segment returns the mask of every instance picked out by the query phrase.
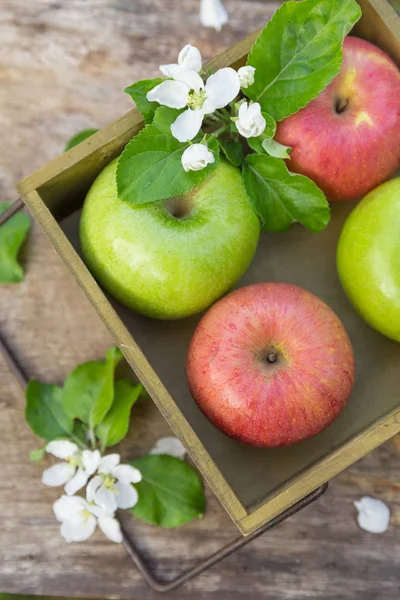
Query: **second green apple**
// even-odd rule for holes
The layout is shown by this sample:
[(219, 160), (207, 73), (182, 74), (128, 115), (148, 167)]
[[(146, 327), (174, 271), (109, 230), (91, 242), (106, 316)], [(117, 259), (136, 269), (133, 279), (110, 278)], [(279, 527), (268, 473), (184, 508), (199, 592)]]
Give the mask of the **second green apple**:
[(381, 185), (367, 195), (357, 206), (347, 219), (339, 241), (337, 256), (338, 271), (345, 292), (361, 316), (374, 328), (390, 338), (400, 342), (400, 178), (396, 178)]
[(124, 304), (145, 315), (165, 319), (182, 318), (204, 310), (231, 288), (247, 269), (254, 255), (259, 240), (260, 223), (248, 200), (239, 170), (225, 162), (219, 164), (205, 182), (185, 195), (152, 204), (133, 206), (122, 201), (117, 197), (116, 176), (117, 160), (113, 160), (102, 172), (93, 184), (85, 200), (80, 227), (81, 245), (86, 262), (98, 281), (116, 298)]

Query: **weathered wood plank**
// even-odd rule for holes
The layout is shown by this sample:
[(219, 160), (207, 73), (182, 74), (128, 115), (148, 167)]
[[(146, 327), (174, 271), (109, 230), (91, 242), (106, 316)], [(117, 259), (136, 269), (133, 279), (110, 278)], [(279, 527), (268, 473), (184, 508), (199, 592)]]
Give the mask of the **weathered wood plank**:
[[(130, 109), (131, 103), (121, 90), (136, 79), (156, 75), (159, 62), (174, 61), (178, 50), (188, 41), (199, 45), (206, 60), (267, 21), (276, 3), (230, 0), (225, 3), (232, 17), (229, 25), (219, 34), (199, 27), (197, 16), (198, 0), (86, 0), (54, 1), (2, 0), (0, 7), (0, 200), (13, 198), (13, 184), (60, 153), (67, 138), (83, 127), (103, 126)], [(399, 576), (400, 473), (398, 440), (394, 440), (364, 459), (334, 481), (324, 498), (208, 573), (173, 594), (175, 599), (222, 600), (261, 598), (276, 600), (330, 599), (335, 600), (397, 600), (400, 585)], [(67, 596), (155, 599), (156, 595), (145, 586), (121, 547), (113, 546), (98, 533), (89, 543), (69, 546), (59, 538), (51, 507), (59, 492), (40, 485), (40, 468), (28, 462), (28, 454), (37, 442), (23, 421), (24, 401), (18, 386), (0, 358), (0, 591)], [(0, 327), (21, 358), (28, 375), (47, 381), (61, 381), (76, 363), (102, 356), (112, 339), (39, 229), (35, 225), (23, 255), (28, 274), (24, 284), (0, 287)], [(132, 520), (129, 526), (145, 552), (159, 567), (159, 573), (172, 575), (232, 539), (238, 532), (210, 492), (206, 519), (173, 532), (158, 530)], [(141, 401), (136, 410), (129, 437), (120, 450), (126, 459), (147, 451), (157, 438), (168, 433), (167, 426), (150, 401)], [(387, 500), (393, 512), (391, 529), (380, 537), (358, 530), (352, 501), (365, 492)]]

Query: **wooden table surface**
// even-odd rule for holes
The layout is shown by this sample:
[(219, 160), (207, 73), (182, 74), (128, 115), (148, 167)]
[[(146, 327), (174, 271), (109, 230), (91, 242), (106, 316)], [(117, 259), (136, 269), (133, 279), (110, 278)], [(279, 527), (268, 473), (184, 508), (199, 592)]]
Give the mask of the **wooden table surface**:
[[(207, 59), (265, 23), (278, 2), (225, 0), (232, 19), (220, 34), (200, 27), (197, 16), (198, 0), (0, 0), (0, 200), (15, 199), (13, 187), (16, 182), (60, 153), (67, 139), (82, 128), (103, 126), (131, 108), (130, 98), (123, 93), (124, 87), (136, 80), (156, 76), (158, 64), (173, 61), (184, 43), (196, 44)], [(264, 598), (274, 600), (330, 599), (335, 600), (398, 600), (400, 591), (400, 462), (400, 440), (394, 439), (336, 478), (322, 499), (186, 586), (170, 595), (174, 599), (231, 600)], [(87, 543), (69, 546), (60, 538), (51, 505), (60, 492), (40, 484), (41, 468), (28, 462), (28, 452), (38, 445), (24, 421), (24, 398), (18, 385), (0, 357), (0, 591), (13, 593), (92, 597), (151, 599), (157, 598), (134, 569), (122, 547), (109, 543), (99, 532)], [(23, 253), (28, 276), (22, 284), (0, 287), (0, 328), (30, 376), (49, 382), (60, 382), (77, 363), (102, 356), (113, 341), (73, 279), (35, 224)], [(174, 531), (159, 530), (131, 520), (131, 531), (161, 575), (173, 575), (237, 536), (237, 530), (209, 491), (206, 518)], [(168, 434), (168, 428), (149, 399), (135, 407), (131, 433), (120, 449), (126, 459), (147, 451), (158, 437)], [(357, 528), (353, 501), (366, 493), (387, 501), (393, 513), (389, 531), (382, 535), (371, 535)]]

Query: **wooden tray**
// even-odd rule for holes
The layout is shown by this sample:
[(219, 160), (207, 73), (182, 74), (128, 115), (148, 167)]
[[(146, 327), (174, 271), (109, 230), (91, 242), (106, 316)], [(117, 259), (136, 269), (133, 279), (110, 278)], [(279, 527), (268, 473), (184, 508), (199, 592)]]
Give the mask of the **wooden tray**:
[[(174, 322), (164, 322), (148, 319), (125, 308), (102, 291), (80, 258), (78, 227), (80, 211), (85, 195), (96, 176), (110, 160), (119, 154), (130, 139), (143, 125), (140, 114), (133, 110), (70, 151), (22, 181), (17, 187), (22, 198), (91, 301), (134, 370), (169, 423), (242, 533), (248, 535), (400, 430), (400, 346), (369, 328), (356, 314), (345, 297), (336, 274), (335, 255), (337, 240), (346, 215), (353, 209), (354, 203), (333, 205), (332, 222), (324, 232), (314, 235), (297, 225), (284, 235), (263, 234), (255, 259), (239, 286), (260, 281), (286, 281), (302, 286), (324, 299), (340, 316), (353, 342), (357, 365), (356, 386), (346, 408), (335, 423), (316, 437), (291, 447), (271, 450), (251, 448), (231, 440), (214, 428), (199, 411), (188, 390), (185, 374), (186, 355), (190, 339), (200, 316)], [(386, 0), (360, 0), (364, 16), (353, 32), (383, 47), (400, 65), (400, 20)], [(214, 69), (229, 65), (237, 67), (244, 63), (257, 32), (216, 58), (208, 65)]]

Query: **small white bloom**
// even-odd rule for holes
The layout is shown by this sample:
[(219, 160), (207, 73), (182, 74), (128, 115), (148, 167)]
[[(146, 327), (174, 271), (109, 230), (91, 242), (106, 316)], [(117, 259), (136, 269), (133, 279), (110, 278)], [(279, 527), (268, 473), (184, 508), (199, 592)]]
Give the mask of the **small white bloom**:
[(160, 65), (160, 69), (163, 74), (168, 78), (172, 77), (172, 78), (182, 70), (191, 70), (197, 72), (201, 71), (202, 67), (202, 58), (199, 50), (195, 47), (189, 44), (181, 50), (178, 56), (178, 60), (177, 64), (172, 64)]
[[(199, 143), (193, 144), (186, 149), (183, 154), (181, 160), (183, 167), (186, 172), (191, 171), (196, 171), (204, 169), (207, 165), (215, 161), (213, 153), (210, 151), (206, 145)], [(166, 440), (177, 439), (175, 438), (163, 438)]]
[[(186, 454), (186, 449), (177, 437), (165, 437), (158, 440), (155, 445), (150, 451), (150, 454), (163, 454), (172, 456), (183, 460)], [(192, 145), (189, 149), (193, 147)]]
[(183, 113), (179, 115), (171, 126), (172, 135), (181, 142), (185, 142), (194, 138), (200, 130), (204, 116), (212, 113), (216, 110), (229, 104), (238, 94), (240, 90), (239, 76), (234, 69), (227, 67), (219, 70), (208, 78), (205, 84), (199, 74), (192, 70), (184, 69), (174, 74), (174, 79), (165, 81), (158, 85), (147, 93), (147, 100), (176, 109), (187, 108)]
[(354, 504), (358, 511), (358, 515), (357, 520), (360, 527), (366, 531), (373, 533), (383, 533), (388, 529), (390, 517), (390, 509), (383, 501), (369, 497), (363, 497), (359, 501), (355, 501)]
[(125, 509), (133, 507), (138, 502), (138, 492), (131, 484), (141, 482), (141, 474), (139, 470), (129, 465), (120, 465), (120, 457), (118, 454), (110, 454), (101, 459), (98, 469), (98, 475), (91, 479), (87, 487), (87, 499), (89, 503), (94, 503), (103, 508), (109, 513), (114, 513), (118, 508)]
[(97, 524), (106, 536), (113, 542), (118, 543), (122, 543), (122, 535), (119, 521), (115, 518), (113, 514), (102, 508), (89, 503), (83, 498), (75, 496), (63, 496), (53, 504), (53, 508), (56, 518), (61, 524), (60, 532), (67, 542), (79, 542), (86, 541), (94, 533)]
[(80, 451), (76, 444), (67, 440), (56, 440), (48, 443), (46, 447), (46, 451), (56, 457), (65, 460), (45, 470), (42, 475), (42, 482), (46, 485), (56, 487), (65, 484), (65, 491), (68, 495), (72, 495), (85, 486), (88, 480), (97, 469), (100, 462), (101, 456), (98, 450), (93, 451), (87, 450)]
[(239, 67), (238, 74), (241, 88), (246, 88), (250, 86), (254, 83), (255, 77), (255, 68), (251, 66), (244, 66), (240, 68)]
[(211, 27), (218, 31), (220, 31), (223, 25), (227, 23), (229, 19), (228, 13), (223, 4), (221, 0), (201, 0), (200, 9), (200, 20), (201, 24), (205, 27)]
[(266, 126), (266, 122), (261, 112), (261, 108), (259, 103), (254, 103), (250, 104), (244, 101), (240, 106), (238, 114), (238, 118), (235, 123), (238, 130), (241, 135), (247, 138), (256, 137), (260, 135), (264, 132)]

